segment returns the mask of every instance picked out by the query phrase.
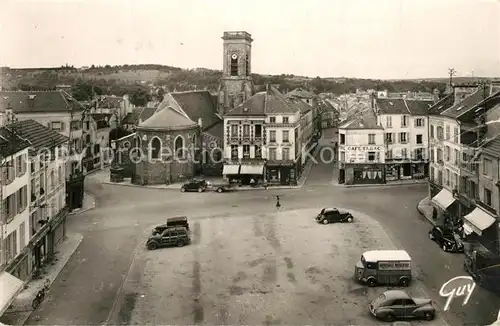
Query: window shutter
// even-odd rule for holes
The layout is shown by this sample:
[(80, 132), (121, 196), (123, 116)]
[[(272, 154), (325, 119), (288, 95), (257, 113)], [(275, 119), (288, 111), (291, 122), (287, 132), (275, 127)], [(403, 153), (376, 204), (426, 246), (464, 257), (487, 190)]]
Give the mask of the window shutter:
[(418, 118), (417, 118), (415, 119), (414, 120), (414, 126), (417, 127), (418, 125), (417, 121), (418, 123)]
[(422, 123), (422, 127), (425, 127), (425, 120), (423, 117), (421, 120)]

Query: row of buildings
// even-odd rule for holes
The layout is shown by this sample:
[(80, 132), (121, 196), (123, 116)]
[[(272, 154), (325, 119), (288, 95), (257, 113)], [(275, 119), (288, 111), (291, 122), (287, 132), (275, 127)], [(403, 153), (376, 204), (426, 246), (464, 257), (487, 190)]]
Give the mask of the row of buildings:
[[(223, 36), (223, 70), (218, 93), (212, 96), (208, 91), (172, 92), (166, 94), (158, 106), (144, 108), (128, 113), (122, 123), (125, 129), (134, 132), (112, 143), (117, 152), (111, 173), (111, 180), (120, 181), (125, 177), (130, 177), (135, 184), (167, 184), (183, 180), (199, 174), (208, 175), (223, 175), (227, 180), (246, 184), (253, 180), (260, 183), (275, 184), (295, 184), (302, 173), (304, 153), (313, 149), (322, 127), (330, 127), (338, 117), (335, 109), (329, 102), (320, 100), (313, 94), (300, 88), (284, 94), (269, 84), (263, 92), (256, 92), (251, 73), (251, 45), (253, 40), (249, 32), (234, 32), (225, 32)], [(141, 152), (142, 159), (135, 159), (137, 152)]]
[(493, 81), (488, 83), (453, 85), (448, 93), (439, 99), (423, 98), (425, 99), (374, 97), (369, 109), (364, 110), (363, 114), (344, 123), (339, 128), (339, 181), (348, 184), (371, 184), (390, 182), (396, 180), (428, 178), (429, 188), (429, 196), (435, 208), (433, 216), (437, 219), (445, 216), (450, 223), (462, 226), (469, 239), (477, 245), (478, 251), (500, 254), (499, 238), (500, 182), (500, 82)]
[(69, 138), (50, 128), (30, 119), (21, 121), (9, 119), (0, 128), (0, 167), (2, 175), (0, 186), (1, 219), (0, 224), (0, 287), (2, 291), (2, 298), (0, 308), (0, 315), (3, 314), (17, 294), (31, 278), (33, 271), (39, 269), (53, 258), (58, 246), (65, 238), (65, 223), (68, 210), (66, 203), (66, 167), (69, 160)]

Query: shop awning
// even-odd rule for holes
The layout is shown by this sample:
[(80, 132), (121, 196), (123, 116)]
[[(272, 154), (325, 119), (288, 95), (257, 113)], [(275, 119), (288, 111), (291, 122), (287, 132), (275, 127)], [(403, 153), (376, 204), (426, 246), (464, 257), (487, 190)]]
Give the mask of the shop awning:
[(223, 175), (235, 175), (239, 174), (240, 166), (240, 165), (233, 164), (223, 165)]
[(436, 204), (444, 210), (446, 210), (455, 200), (455, 199), (452, 193), (448, 190), (444, 188), (437, 194), (437, 195), (432, 198), (432, 202)]
[(3, 315), (4, 313), (12, 303), (16, 297), (23, 287), (23, 283), (24, 282), (7, 272), (3, 271), (0, 275), (0, 287), (3, 291), (0, 291), (0, 315)]
[(464, 224), (471, 228), (476, 234), (481, 235), (483, 231), (491, 226), (496, 221), (495, 217), (494, 217), (477, 206), (472, 212), (464, 216)]
[(464, 233), (467, 235), (469, 235), (473, 233), (475, 231), (466, 223), (463, 224)]
[(261, 175), (263, 174), (264, 166), (262, 165), (241, 165), (240, 174), (255, 175)]

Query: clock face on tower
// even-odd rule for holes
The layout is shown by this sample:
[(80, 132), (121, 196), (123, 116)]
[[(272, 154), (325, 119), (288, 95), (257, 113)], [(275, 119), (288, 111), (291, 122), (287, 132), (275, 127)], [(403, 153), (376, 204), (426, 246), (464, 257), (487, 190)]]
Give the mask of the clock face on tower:
[(231, 58), (234, 60), (236, 60), (238, 57), (238, 55), (236, 54), (232, 54)]

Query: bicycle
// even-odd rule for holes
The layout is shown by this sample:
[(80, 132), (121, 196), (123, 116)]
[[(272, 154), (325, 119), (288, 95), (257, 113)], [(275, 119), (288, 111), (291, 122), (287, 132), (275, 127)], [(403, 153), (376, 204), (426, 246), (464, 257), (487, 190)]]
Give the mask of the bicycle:
[(50, 285), (50, 280), (48, 279), (47, 278), (43, 286), (37, 293), (35, 297), (32, 302), (32, 306), (33, 310), (36, 310), (43, 301), (47, 292), (49, 291)]

